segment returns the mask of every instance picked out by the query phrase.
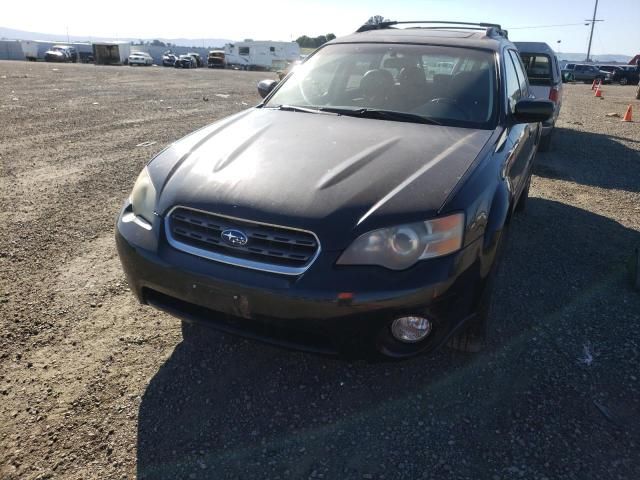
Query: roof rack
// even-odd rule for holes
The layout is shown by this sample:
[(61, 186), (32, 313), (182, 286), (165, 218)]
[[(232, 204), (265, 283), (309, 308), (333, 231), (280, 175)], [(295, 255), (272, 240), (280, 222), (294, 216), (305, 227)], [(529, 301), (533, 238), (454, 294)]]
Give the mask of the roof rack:
[(480, 22), (482, 23), (468, 22), (446, 21), (387, 21), (376, 24), (366, 24), (361, 26), (355, 33), (359, 33), (374, 30), (393, 28), (397, 25), (412, 24), (428, 24), (434, 26), (419, 27), (414, 28), (437, 29), (443, 29), (450, 28), (468, 30), (485, 30), (486, 37), (493, 37), (500, 36), (508, 39), (508, 31), (503, 29), (499, 24)]

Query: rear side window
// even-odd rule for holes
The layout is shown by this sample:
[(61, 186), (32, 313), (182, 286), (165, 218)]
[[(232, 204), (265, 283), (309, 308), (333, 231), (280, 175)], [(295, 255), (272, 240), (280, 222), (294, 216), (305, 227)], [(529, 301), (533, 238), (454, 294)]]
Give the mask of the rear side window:
[(551, 85), (553, 81), (552, 64), (551, 59), (548, 55), (527, 53), (522, 53), (520, 54), (530, 84), (540, 86), (545, 85)]
[(504, 56), (506, 93), (510, 112), (514, 112), (516, 103), (521, 97), (520, 82), (518, 78), (514, 64), (510, 55), (508, 54)]

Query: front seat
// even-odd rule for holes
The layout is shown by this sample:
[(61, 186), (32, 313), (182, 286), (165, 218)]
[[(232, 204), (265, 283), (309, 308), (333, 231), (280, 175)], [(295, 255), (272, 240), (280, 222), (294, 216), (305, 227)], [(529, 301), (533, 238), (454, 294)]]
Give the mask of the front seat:
[(364, 106), (378, 108), (387, 108), (389, 100), (392, 95), (395, 82), (393, 76), (388, 70), (380, 69), (376, 69), (367, 71), (360, 81), (360, 92), (362, 97), (361, 101)]
[(401, 101), (403, 108), (409, 110), (423, 104), (426, 100), (427, 85), (425, 73), (423, 69), (415, 65), (403, 67), (400, 71), (397, 78), (400, 88)]

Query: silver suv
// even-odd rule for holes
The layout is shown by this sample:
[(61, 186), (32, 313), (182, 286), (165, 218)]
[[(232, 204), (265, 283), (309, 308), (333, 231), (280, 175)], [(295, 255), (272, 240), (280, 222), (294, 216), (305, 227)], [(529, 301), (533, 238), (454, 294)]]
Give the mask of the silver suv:
[(562, 77), (561, 72), (556, 54), (548, 44), (541, 42), (514, 42), (520, 53), (529, 82), (530, 92), (536, 98), (548, 100), (554, 102), (554, 113), (547, 121), (543, 122), (542, 135), (538, 150), (543, 151), (549, 150), (553, 129), (560, 112), (562, 104)]
[(602, 83), (611, 83), (612, 78), (612, 74), (608, 72), (600, 70), (597, 66), (585, 64), (567, 64), (565, 68), (562, 71), (564, 78), (568, 81), (581, 81), (586, 83), (590, 83), (594, 80), (598, 81), (602, 81)]

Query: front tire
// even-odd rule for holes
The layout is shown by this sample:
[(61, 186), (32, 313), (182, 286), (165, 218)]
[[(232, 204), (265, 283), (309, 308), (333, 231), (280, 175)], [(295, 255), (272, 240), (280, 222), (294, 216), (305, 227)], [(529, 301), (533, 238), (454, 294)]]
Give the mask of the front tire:
[(627, 85), (628, 83), (628, 79), (625, 77), (623, 77), (619, 80), (619, 84), (623, 86)]
[(481, 351), (485, 348), (487, 342), (490, 308), (494, 274), (492, 272), (483, 291), (475, 316), (464, 325), (447, 341), (447, 346), (454, 350), (469, 353), (477, 353)]
[(526, 210), (529, 194), (531, 182), (531, 173), (527, 180), (527, 182), (521, 194), (517, 204), (516, 203), (515, 211), (519, 213), (523, 212)]
[(550, 149), (551, 143), (552, 134), (553, 130), (551, 130), (547, 135), (543, 136), (541, 136), (538, 147), (538, 151), (542, 152), (546, 152)]
[[(470, 320), (448, 340), (447, 345), (450, 349), (468, 353), (477, 353), (481, 351), (486, 347), (489, 334), (489, 330), (491, 307), (491, 300), (494, 288), (495, 280), (500, 270), (505, 246), (508, 240), (508, 224), (504, 223), (502, 229), (496, 250), (493, 264), (489, 273), (476, 310), (476, 315)], [(528, 192), (530, 183), (531, 175), (530, 176), (525, 190), (528, 198)], [(523, 190), (520, 201), (526, 193)]]

